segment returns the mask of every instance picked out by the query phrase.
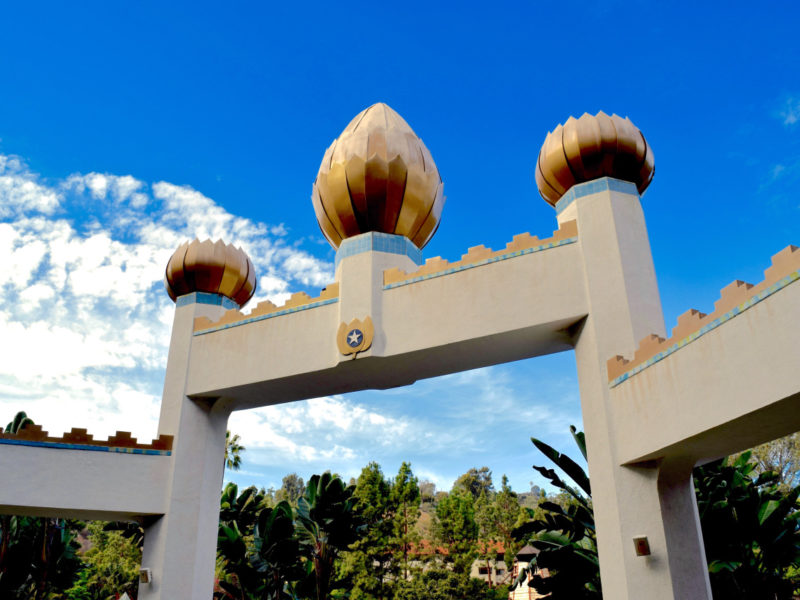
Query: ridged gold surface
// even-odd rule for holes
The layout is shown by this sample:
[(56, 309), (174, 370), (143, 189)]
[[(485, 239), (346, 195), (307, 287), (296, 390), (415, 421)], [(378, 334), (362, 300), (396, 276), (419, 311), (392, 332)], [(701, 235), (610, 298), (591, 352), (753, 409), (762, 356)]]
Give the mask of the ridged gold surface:
[(422, 249), (437, 229), (445, 199), (441, 178), (429, 151), (402, 117), (384, 103), (376, 103), (358, 114), (326, 151), (312, 190), (312, 203), (323, 234), (336, 249), (343, 239), (371, 231), (402, 235)]
[(174, 253), (167, 264), (165, 276), (165, 286), (170, 297), (174, 301), (180, 296), (195, 292), (215, 293), (228, 297), (242, 307), (253, 295), (256, 288), (256, 278), (254, 266), (244, 251), (231, 245), (226, 244), (221, 240), (214, 242), (208, 240), (201, 242), (197, 239), (184, 243)]
[(633, 182), (641, 195), (648, 186), (655, 172), (653, 152), (640, 130), (627, 118), (622, 118), (614, 114), (610, 116), (601, 111), (595, 116), (584, 113), (578, 120), (571, 116), (564, 125), (560, 124), (546, 136), (539, 154), (535, 176), (539, 192), (546, 201), (553, 206), (574, 185), (606, 176)]

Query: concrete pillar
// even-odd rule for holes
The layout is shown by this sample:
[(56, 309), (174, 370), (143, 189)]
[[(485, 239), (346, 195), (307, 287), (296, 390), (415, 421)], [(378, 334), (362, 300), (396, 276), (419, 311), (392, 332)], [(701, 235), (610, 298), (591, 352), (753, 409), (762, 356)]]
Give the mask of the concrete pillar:
[[(581, 196), (579, 185), (573, 203), (559, 214), (559, 220), (577, 219), (580, 245), (584, 262), (589, 314), (577, 333), (575, 349), (591, 479), (604, 484), (592, 486), (604, 598), (618, 600), (673, 600), (702, 600), (710, 597), (706, 567), (703, 556), (696, 511), (689, 501), (686, 476), (674, 476), (670, 469), (660, 472), (656, 465), (641, 467), (621, 467), (615, 440), (618, 420), (629, 418), (623, 407), (614, 406), (610, 401), (606, 361), (616, 354), (632, 355), (640, 340), (652, 332), (664, 336), (663, 317), (645, 223), (639, 198), (634, 185), (608, 179), (605, 185), (590, 181), (592, 193)], [(640, 557), (636, 555), (633, 537), (647, 536), (651, 550), (651, 556)], [(686, 547), (695, 549), (689, 556), (681, 554)]]
[(712, 597), (703, 538), (699, 516), (695, 488), (692, 475), (694, 464), (693, 459), (667, 459), (659, 466), (658, 487), (669, 561), (669, 566), (675, 598), (696, 598), (703, 599)]
[(166, 515), (146, 526), (142, 566), (151, 570), (153, 583), (139, 585), (139, 600), (208, 600), (212, 597), (221, 486), (223, 480), (225, 437), (229, 410), (224, 399), (208, 402), (196, 402), (185, 395), (186, 380), (191, 349), (194, 318), (204, 316), (216, 321), (230, 306), (230, 300), (214, 294), (195, 293), (178, 298), (168, 359), (159, 425), (159, 434), (174, 435), (169, 489), (165, 490), (167, 501)]
[[(363, 319), (368, 316), (372, 319), (375, 330), (371, 348), (362, 354), (364, 356), (381, 356), (385, 350), (386, 340), (383, 324), (383, 272), (392, 268), (397, 268), (407, 272), (415, 272), (422, 263), (422, 254), (411, 241), (402, 236), (373, 232), (369, 232), (344, 240), (337, 253), (335, 279), (339, 284), (339, 312), (340, 322), (349, 323), (353, 319)], [(351, 360), (351, 357), (340, 356), (339, 361)]]

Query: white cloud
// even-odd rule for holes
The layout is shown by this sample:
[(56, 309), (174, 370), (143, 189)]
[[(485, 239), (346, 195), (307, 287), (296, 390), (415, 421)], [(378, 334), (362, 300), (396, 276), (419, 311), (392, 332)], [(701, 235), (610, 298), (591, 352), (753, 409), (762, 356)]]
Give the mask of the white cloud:
[(0, 155), (0, 218), (11, 216), (24, 212), (39, 212), (45, 214), (52, 214), (60, 204), (60, 196), (58, 192), (41, 183), (36, 175), (29, 172), (19, 157), (6, 155)]
[[(143, 438), (154, 436), (173, 309), (162, 284), (164, 266), (177, 245), (194, 237), (221, 239), (241, 245), (255, 263), (260, 282), (259, 296), (280, 303), (294, 290), (308, 282), (332, 281), (332, 266), (284, 243), (282, 225), (269, 225), (233, 215), (193, 188), (160, 182), (150, 186), (132, 176), (96, 173), (76, 174), (51, 184), (29, 170), (19, 157), (0, 155), (0, 325), (0, 403), (9, 419), (17, 410), (26, 410), (36, 421), (56, 433), (72, 427), (85, 427), (99, 436), (126, 429)], [(295, 453), (309, 452), (300, 447)]]
[(791, 126), (796, 124), (800, 119), (800, 98), (796, 97), (787, 98), (783, 107), (779, 112), (779, 115), (784, 125)]
[[(254, 261), (259, 278), (258, 294), (250, 306), (266, 298), (280, 305), (292, 292), (307, 286), (321, 287), (332, 281), (332, 266), (286, 240), (286, 227), (235, 216), (196, 189), (163, 181), (150, 184), (132, 176), (90, 172), (51, 183), (29, 170), (19, 158), (0, 154), (0, 338), (0, 405), (7, 420), (22, 409), (56, 436), (72, 427), (85, 427), (98, 438), (124, 429), (145, 440), (155, 436), (173, 308), (161, 284), (165, 265), (177, 245), (194, 237), (226, 240), (242, 247)], [(356, 476), (369, 461), (378, 460), (390, 477), (402, 460), (413, 460), (414, 471), (445, 489), (470, 466), (492, 465), (493, 457), (529, 452), (527, 423), (539, 423), (535, 434), (548, 440), (567, 439), (566, 425), (575, 421), (576, 392), (548, 389), (544, 398), (519, 392), (523, 386), (509, 367), (494, 367), (421, 382), (403, 390), (375, 392), (329, 397), (233, 414), (230, 427), (243, 438), (247, 468), (277, 481), (288, 471), (311, 473), (331, 468), (347, 477)], [(523, 460), (517, 480), (529, 481), (530, 459)], [(540, 385), (529, 380), (528, 389)]]

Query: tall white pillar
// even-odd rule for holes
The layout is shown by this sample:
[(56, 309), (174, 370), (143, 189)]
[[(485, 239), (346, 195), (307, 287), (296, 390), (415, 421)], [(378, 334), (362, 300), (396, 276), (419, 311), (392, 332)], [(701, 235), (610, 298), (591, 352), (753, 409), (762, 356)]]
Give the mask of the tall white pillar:
[[(575, 186), (571, 203), (560, 211), (559, 221), (577, 219), (579, 243), (584, 263), (589, 314), (577, 333), (575, 349), (590, 474), (593, 481), (604, 483), (592, 487), (604, 598), (616, 600), (703, 600), (711, 597), (702, 547), (696, 504), (692, 507), (688, 493), (691, 477), (664, 472), (660, 477), (658, 466), (628, 467), (621, 465), (615, 443), (618, 420), (628, 418), (624, 406), (614, 406), (610, 398), (606, 361), (617, 354), (632, 355), (640, 340), (652, 332), (664, 336), (663, 316), (644, 218), (638, 194), (633, 184), (607, 178)], [(633, 539), (639, 536), (647, 536), (651, 551), (651, 556), (637, 556)], [(687, 547), (695, 550), (688, 555), (682, 554)]]
[(231, 300), (215, 294), (195, 293), (178, 298), (168, 359), (159, 426), (159, 434), (173, 435), (172, 468), (167, 496), (167, 510), (165, 515), (146, 527), (142, 566), (152, 572), (152, 583), (139, 585), (139, 600), (211, 600), (216, 553), (220, 493), (224, 469), (225, 432), (230, 411), (223, 398), (212, 403), (195, 401), (185, 396), (186, 380), (192, 344), (193, 322), (196, 317), (207, 317), (216, 320), (232, 305)]

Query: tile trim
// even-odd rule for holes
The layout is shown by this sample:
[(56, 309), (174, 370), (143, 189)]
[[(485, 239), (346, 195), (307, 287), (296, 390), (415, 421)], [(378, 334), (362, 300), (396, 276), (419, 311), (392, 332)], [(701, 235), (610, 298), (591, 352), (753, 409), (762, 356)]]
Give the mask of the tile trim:
[(290, 308), (248, 318), (247, 318), (220, 326), (213, 327), (206, 329), (195, 331), (192, 336), (204, 335), (260, 321), (315, 308), (331, 304), (337, 303), (340, 298), (337, 297)]
[(348, 238), (343, 240), (335, 255), (335, 269), (339, 266), (342, 259), (369, 251), (376, 251), (406, 256), (419, 266), (423, 263), (422, 251), (408, 239), (404, 236), (373, 231)]
[(136, 448), (114, 447), (95, 445), (63, 443), (13, 439), (4, 439), (0, 438), (0, 444), (59, 449), (88, 451), (143, 455), (164, 456), (170, 456), (172, 451)]
[(572, 186), (556, 203), (555, 207), (557, 215), (561, 214), (575, 199), (589, 195), (605, 191), (612, 191), (634, 195), (639, 197), (638, 191), (635, 185), (631, 182), (626, 181), (610, 177), (603, 177), (598, 179)]
[(237, 303), (223, 295), (205, 292), (195, 292), (183, 295), (177, 298), (176, 303), (177, 308), (193, 304), (200, 304), (217, 306), (221, 306), (229, 310), (234, 309), (238, 310), (240, 307)]
[(393, 289), (418, 282), (448, 275), (493, 263), (498, 262), (525, 255), (539, 252), (578, 242), (578, 237), (574, 236), (569, 238), (537, 246), (495, 256), (472, 263), (461, 265), (440, 271), (384, 285), (382, 289), (386, 290)]
[(647, 368), (657, 363), (733, 318), (794, 282), (800, 279), (800, 269), (784, 277), (772, 285), (731, 310), (723, 314), (698, 330), (625, 373), (610, 381), (609, 387), (614, 388)]

